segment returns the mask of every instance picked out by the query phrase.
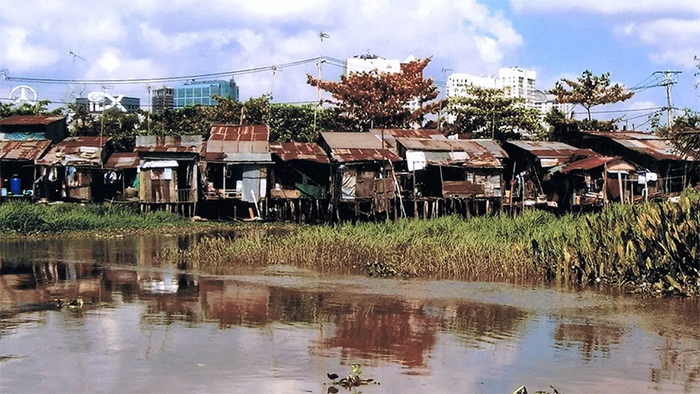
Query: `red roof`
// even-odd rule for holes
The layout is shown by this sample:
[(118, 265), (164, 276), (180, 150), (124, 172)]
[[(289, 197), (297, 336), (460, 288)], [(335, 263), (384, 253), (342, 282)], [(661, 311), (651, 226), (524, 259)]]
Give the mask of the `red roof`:
[(211, 130), (209, 141), (262, 141), (267, 142), (269, 139), (269, 127), (266, 125), (214, 125)]
[(331, 149), (331, 155), (334, 161), (342, 163), (365, 161), (381, 161), (388, 160), (394, 162), (402, 161), (402, 159), (392, 151), (387, 149), (370, 149), (348, 148)]
[(313, 143), (286, 142), (288, 143), (279, 143), (271, 145), (271, 151), (283, 161), (300, 160), (306, 160), (321, 163), (329, 163), (328, 156), (318, 144)]
[(52, 141), (47, 140), (34, 140), (32, 141), (0, 141), (0, 160), (11, 161), (34, 161), (43, 155), (49, 147)]
[(602, 166), (606, 164), (620, 159), (620, 157), (595, 156), (593, 157), (588, 157), (565, 165), (561, 170), (561, 172), (566, 173), (577, 170), (582, 170), (584, 171), (593, 169)]
[(78, 136), (76, 137), (68, 137), (61, 141), (56, 144), (55, 147), (67, 154), (79, 152), (82, 147), (104, 148), (104, 147), (111, 139), (111, 137), (87, 136)]
[(139, 164), (139, 160), (137, 152), (115, 152), (110, 156), (105, 165), (104, 168), (108, 169), (121, 170), (119, 169), (137, 168)]
[(52, 116), (30, 115), (15, 115), (0, 120), (0, 125), (48, 125), (55, 122), (65, 119), (65, 116)]

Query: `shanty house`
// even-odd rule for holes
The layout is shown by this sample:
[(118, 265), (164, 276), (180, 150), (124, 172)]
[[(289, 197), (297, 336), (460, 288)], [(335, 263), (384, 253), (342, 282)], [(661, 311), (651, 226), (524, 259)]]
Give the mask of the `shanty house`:
[(111, 154), (104, 166), (105, 176), (104, 174), (107, 198), (111, 199), (124, 200), (138, 199), (138, 190), (139, 182), (137, 181), (138, 177), (139, 157), (137, 152), (116, 152)]
[(144, 136), (137, 136), (135, 149), (139, 158), (139, 201), (146, 206), (156, 206), (165, 204), (166, 208), (192, 208), (188, 211), (184, 209), (181, 211), (188, 214), (194, 212), (195, 205), (199, 199), (199, 176), (198, 165), (203, 147), (202, 135), (184, 135), (180, 137)]
[(66, 138), (52, 147), (46, 154), (35, 162), (41, 169), (39, 183), (48, 189), (47, 195), (43, 197), (53, 200), (65, 199), (75, 201), (101, 201), (105, 194), (102, 169), (111, 148), (111, 141), (110, 137), (85, 136)]
[(43, 155), (49, 148), (51, 141), (47, 140), (32, 140), (28, 141), (0, 141), (0, 199), (13, 198), (30, 198), (36, 195), (35, 184), (36, 175), (35, 170), (35, 161)]
[(631, 177), (637, 172), (637, 167), (619, 157), (593, 156), (565, 164), (560, 168), (558, 173), (552, 174), (555, 182), (567, 184), (566, 190), (570, 191), (570, 196), (561, 196), (559, 207), (566, 209), (568, 204), (573, 207), (600, 206), (608, 202), (620, 202), (625, 203), (634, 201), (634, 189), (629, 181)]
[(272, 155), (275, 163), (270, 176), (272, 186), (270, 190), (271, 205), (278, 217), (285, 219), (290, 217), (298, 219), (313, 217), (317, 219), (324, 215), (320, 212), (324, 207), (319, 203), (328, 199), (331, 174), (330, 161), (325, 151), (316, 143), (287, 142), (271, 144)]
[(49, 140), (56, 143), (67, 137), (68, 133), (65, 116), (18, 115), (14, 115), (0, 120), (0, 140), (19, 140), (23, 141), (32, 140)]
[(203, 166), (203, 170), (206, 176), (205, 195), (208, 200), (236, 200), (255, 205), (258, 216), (265, 210), (261, 203), (266, 201), (267, 193), (268, 168), (273, 164), (269, 144), (269, 127), (265, 125), (216, 125), (212, 127), (210, 136), (206, 144)]
[[(386, 147), (384, 141), (371, 133), (355, 132), (322, 132), (319, 138), (319, 144), (329, 156), (332, 164), (331, 197), (336, 204), (343, 202), (351, 202), (357, 212), (363, 212), (368, 215), (377, 212), (388, 212), (390, 202), (396, 195), (396, 189), (395, 164), (402, 161), (398, 155)], [(361, 211), (360, 203), (366, 203), (368, 210)]]
[(507, 192), (510, 202), (520, 202), (525, 205), (545, 204), (557, 207), (562, 197), (571, 192), (564, 189), (568, 186), (551, 181), (552, 174), (559, 170), (565, 164), (588, 157), (601, 156), (590, 149), (581, 149), (564, 143), (551, 141), (505, 141), (504, 148), (510, 157), (513, 167), (506, 169), (506, 179), (511, 181), (511, 189)]
[(666, 195), (679, 193), (688, 185), (696, 185), (699, 179), (696, 164), (697, 157), (682, 155), (669, 140), (660, 138), (649, 133), (629, 131), (607, 132), (586, 131), (578, 133), (579, 146), (590, 148), (609, 156), (621, 156), (638, 167), (640, 171), (631, 178), (632, 182), (636, 181), (635, 194), (649, 193), (645, 196)]
[(442, 140), (407, 138), (396, 138), (400, 156), (404, 158), (409, 171), (413, 172), (416, 186), (416, 197), (471, 198), (501, 198), (502, 173), (503, 167), (499, 159), (492, 154), (488, 149), (477, 142), (472, 140)]

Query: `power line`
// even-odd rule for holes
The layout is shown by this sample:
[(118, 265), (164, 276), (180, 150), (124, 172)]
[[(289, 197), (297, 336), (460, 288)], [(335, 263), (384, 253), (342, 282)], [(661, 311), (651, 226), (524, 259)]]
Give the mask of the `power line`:
[(67, 84), (71, 83), (92, 84), (135, 84), (148, 83), (171, 82), (220, 77), (249, 74), (268, 71), (273, 68), (279, 69), (297, 66), (312, 63), (325, 58), (323, 57), (314, 57), (281, 64), (264, 66), (245, 69), (203, 74), (169, 77), (140, 78), (122, 79), (67, 79), (45, 78), (19, 77), (13, 77), (5, 73), (5, 80), (10, 81), (30, 83), (49, 84)]

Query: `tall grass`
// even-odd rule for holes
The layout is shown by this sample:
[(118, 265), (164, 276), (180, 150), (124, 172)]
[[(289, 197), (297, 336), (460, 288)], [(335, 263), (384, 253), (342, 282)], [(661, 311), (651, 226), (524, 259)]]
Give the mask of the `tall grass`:
[(162, 211), (145, 213), (141, 213), (136, 209), (128, 207), (90, 204), (86, 205), (72, 204), (38, 205), (25, 202), (7, 202), (0, 205), (0, 234), (26, 234), (49, 233), (62, 233), (75, 231), (98, 230), (135, 229), (151, 228), (188, 222), (177, 215)]
[(196, 269), (222, 271), (228, 266), (286, 264), (336, 271), (365, 273), (372, 276), (393, 277), (423, 277), (483, 280), (555, 280), (567, 285), (602, 282), (657, 294), (699, 295), (700, 289), (700, 194), (687, 191), (678, 202), (652, 203), (635, 206), (613, 205), (596, 214), (556, 216), (543, 211), (528, 211), (514, 218), (505, 215), (464, 219), (457, 217), (446, 217), (425, 221), (407, 219), (396, 222), (349, 224), (334, 226), (301, 226), (281, 235), (231, 239), (222, 237), (205, 239), (186, 250), (166, 252), (164, 257)]

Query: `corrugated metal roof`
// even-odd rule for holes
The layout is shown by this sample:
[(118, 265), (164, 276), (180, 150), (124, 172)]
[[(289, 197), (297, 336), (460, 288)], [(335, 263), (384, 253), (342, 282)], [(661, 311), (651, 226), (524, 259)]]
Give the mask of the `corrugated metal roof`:
[(65, 119), (65, 116), (51, 116), (29, 115), (15, 115), (0, 120), (0, 125), (48, 125), (55, 122)]
[(83, 166), (99, 166), (101, 163), (102, 153), (104, 148), (111, 138), (107, 137), (81, 136), (77, 137), (69, 137), (53, 146), (44, 157), (34, 162), (39, 165), (54, 165), (58, 164), (62, 165)]
[(271, 153), (267, 152), (262, 153), (258, 152), (239, 152), (235, 153), (219, 152), (206, 152), (204, 155), (204, 160), (208, 162), (233, 163), (272, 163)]
[(574, 156), (601, 156), (590, 149), (580, 149), (564, 143), (551, 141), (507, 141), (506, 143), (517, 147), (526, 151), (539, 158), (570, 158)]
[(217, 125), (212, 127), (210, 136), (205, 147), (205, 160), (210, 161), (235, 162), (271, 162), (269, 142), (269, 127), (266, 125), (243, 125), (239, 126), (229, 125)]
[(269, 127), (266, 125), (214, 125), (211, 130), (209, 141), (262, 141), (266, 142), (269, 141)]
[(162, 152), (176, 153), (180, 152), (185, 153), (201, 153), (203, 146), (203, 139), (201, 135), (185, 135), (180, 137), (164, 136), (157, 136), (150, 135), (146, 136), (136, 136), (136, 152)]
[(365, 161), (380, 161), (389, 160), (393, 162), (398, 162), (403, 160), (400, 157), (390, 150), (386, 149), (373, 149), (351, 148), (338, 148), (336, 149), (331, 149), (331, 156), (334, 161), (341, 163), (345, 163)]
[[(489, 150), (480, 144), (472, 140), (441, 140), (406, 138), (398, 138), (397, 142), (408, 150), (428, 152), (460, 152), (464, 154), (460, 155), (452, 155), (446, 158), (440, 158), (438, 161), (432, 160), (427, 161), (432, 164), (440, 164), (444, 165), (451, 164), (460, 164), (472, 168), (502, 168), (501, 163)], [(431, 155), (426, 154), (426, 159)]]
[(657, 160), (694, 161), (695, 157), (691, 155), (683, 156), (679, 150), (668, 140), (660, 138), (652, 134), (637, 132), (599, 132), (587, 131), (582, 133), (592, 136), (607, 138), (620, 145), (626, 148), (651, 157)]
[(283, 161), (302, 160), (312, 161), (320, 163), (329, 163), (328, 156), (318, 144), (313, 143), (286, 142), (288, 143), (278, 143), (271, 145), (271, 151)]
[(117, 170), (128, 169), (133, 168), (137, 168), (139, 164), (139, 160), (137, 152), (115, 152), (110, 156), (105, 165), (104, 168), (108, 169)]
[(499, 159), (508, 159), (509, 157), (506, 151), (502, 147), (499, 143), (494, 140), (482, 139), (472, 139), (472, 141), (482, 146), (488, 150), (495, 157)]
[(569, 163), (562, 167), (561, 172), (566, 173), (577, 170), (582, 170), (584, 171), (593, 169), (615, 161), (619, 161), (622, 159), (619, 157), (597, 156), (595, 157), (589, 157), (584, 159)]
[(323, 139), (330, 149), (355, 149), (380, 150), (387, 147), (382, 144), (381, 138), (371, 133), (363, 132), (321, 132), (321, 138)]
[(9, 161), (35, 161), (44, 154), (52, 142), (48, 140), (35, 140), (33, 141), (0, 141), (0, 160)]

